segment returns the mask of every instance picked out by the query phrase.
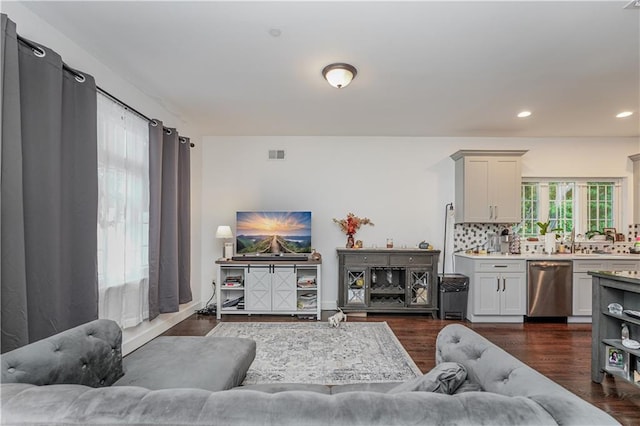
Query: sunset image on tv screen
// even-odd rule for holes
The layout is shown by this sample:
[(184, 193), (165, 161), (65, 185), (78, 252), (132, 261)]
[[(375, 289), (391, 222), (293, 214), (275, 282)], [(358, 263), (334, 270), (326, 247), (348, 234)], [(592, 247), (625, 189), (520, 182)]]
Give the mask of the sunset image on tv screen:
[(236, 223), (236, 252), (240, 254), (263, 253), (311, 253), (311, 212), (305, 211), (255, 211), (253, 212), (237, 212)]

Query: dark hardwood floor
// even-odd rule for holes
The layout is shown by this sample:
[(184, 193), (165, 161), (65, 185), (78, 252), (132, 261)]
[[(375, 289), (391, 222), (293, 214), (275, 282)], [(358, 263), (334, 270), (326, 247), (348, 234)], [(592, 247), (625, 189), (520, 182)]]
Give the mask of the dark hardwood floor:
[[(640, 425), (640, 389), (634, 385), (606, 375), (601, 384), (592, 383), (590, 375), (591, 357), (591, 324), (576, 324), (529, 322), (522, 324), (473, 324), (463, 323), (522, 361), (582, 398), (609, 413), (624, 425)], [(420, 315), (370, 315), (362, 318), (350, 316), (348, 321), (386, 321), (421, 370), (427, 373), (435, 364), (435, 355), (434, 351), (436, 335), (444, 325), (459, 321), (443, 321)], [(195, 314), (168, 330), (164, 335), (182, 335), (201, 336), (209, 332), (218, 322), (214, 316), (205, 316)], [(271, 316), (257, 315), (251, 316), (225, 315), (221, 321), (251, 322), (260, 321), (308, 321), (289, 316)], [(333, 312), (323, 312), (323, 318), (328, 317)]]

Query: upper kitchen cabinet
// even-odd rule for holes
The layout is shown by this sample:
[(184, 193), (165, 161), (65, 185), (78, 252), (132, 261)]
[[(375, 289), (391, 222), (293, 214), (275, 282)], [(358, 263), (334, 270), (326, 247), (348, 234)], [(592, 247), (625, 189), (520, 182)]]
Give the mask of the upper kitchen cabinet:
[(460, 150), (450, 156), (455, 162), (455, 217), (456, 223), (517, 223), (521, 221), (521, 157), (528, 151), (524, 150)]

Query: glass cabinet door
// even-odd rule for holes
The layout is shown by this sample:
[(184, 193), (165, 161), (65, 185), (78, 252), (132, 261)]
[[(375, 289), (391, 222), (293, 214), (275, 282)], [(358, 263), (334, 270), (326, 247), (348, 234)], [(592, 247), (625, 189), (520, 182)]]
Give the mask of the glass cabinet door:
[(431, 295), (431, 275), (430, 271), (424, 270), (411, 269), (409, 272), (409, 286), (408, 286), (410, 306), (427, 306), (432, 304)]
[(367, 289), (366, 280), (366, 268), (350, 268), (345, 271), (345, 289), (346, 293), (345, 302), (345, 306), (349, 307), (354, 306), (362, 307), (367, 305), (366, 287)]

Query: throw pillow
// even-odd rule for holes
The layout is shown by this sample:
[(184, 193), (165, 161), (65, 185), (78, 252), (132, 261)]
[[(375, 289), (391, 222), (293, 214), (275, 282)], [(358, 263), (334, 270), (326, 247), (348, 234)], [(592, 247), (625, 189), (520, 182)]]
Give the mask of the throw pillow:
[(454, 362), (446, 362), (439, 364), (424, 375), (403, 383), (395, 387), (386, 393), (396, 393), (416, 391), (431, 392), (447, 394), (453, 394), (456, 390), (465, 380), (467, 376), (466, 368), (462, 365)]
[(455, 390), (454, 394), (457, 394), (467, 392), (483, 391), (482, 387), (479, 384), (466, 380)]

